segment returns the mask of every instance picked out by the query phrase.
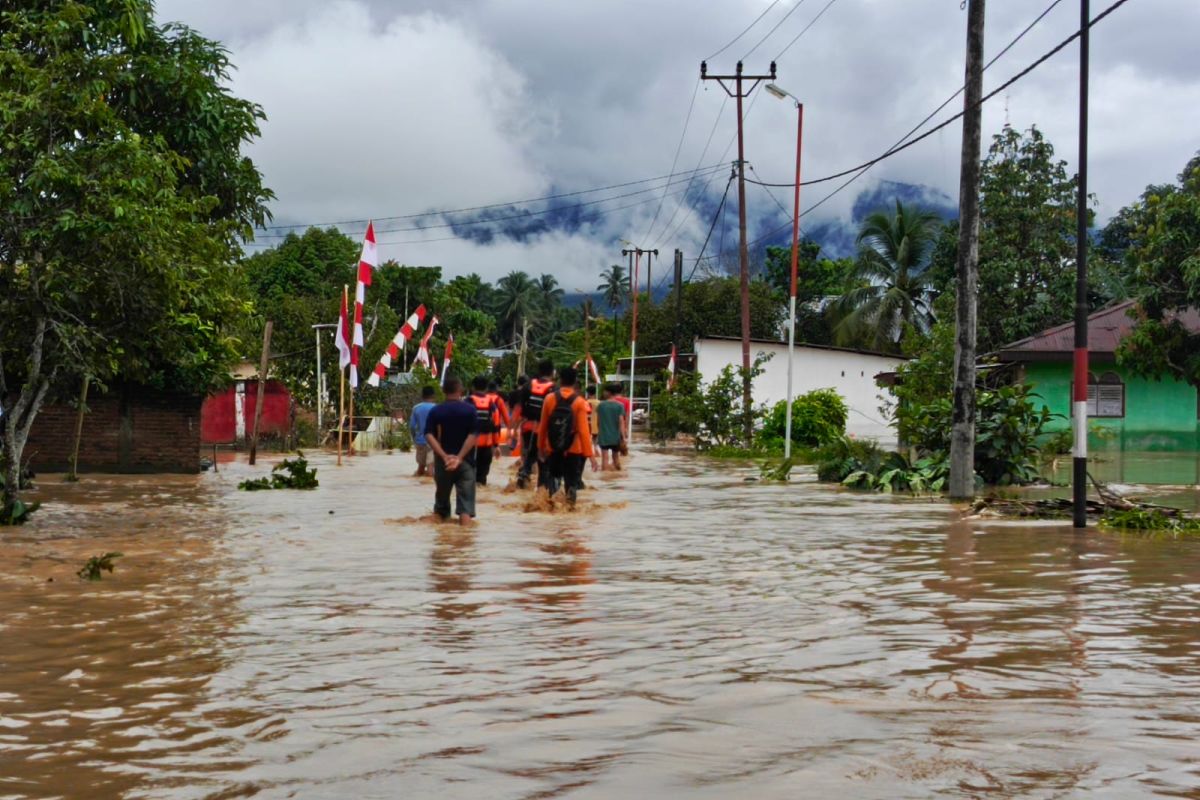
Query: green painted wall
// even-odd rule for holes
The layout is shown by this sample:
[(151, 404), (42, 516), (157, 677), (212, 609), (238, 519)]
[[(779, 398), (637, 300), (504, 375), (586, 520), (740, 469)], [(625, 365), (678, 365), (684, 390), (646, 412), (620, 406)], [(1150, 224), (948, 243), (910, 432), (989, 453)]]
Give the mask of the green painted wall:
[[(1116, 372), (1125, 383), (1125, 418), (1097, 418), (1089, 421), (1089, 448), (1161, 451), (1200, 449), (1200, 426), (1197, 419), (1197, 391), (1194, 386), (1171, 378), (1155, 381), (1130, 374), (1127, 370), (1112, 364), (1093, 365), (1093, 373)], [(1071, 365), (1067, 363), (1031, 363), (1026, 366), (1025, 379), (1053, 413), (1063, 415), (1048, 426), (1049, 431), (1070, 429), (1070, 411)]]

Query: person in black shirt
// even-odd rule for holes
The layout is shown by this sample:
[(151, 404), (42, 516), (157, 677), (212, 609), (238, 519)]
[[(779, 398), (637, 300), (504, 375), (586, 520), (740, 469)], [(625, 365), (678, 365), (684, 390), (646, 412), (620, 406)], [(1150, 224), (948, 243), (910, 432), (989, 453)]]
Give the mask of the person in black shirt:
[(446, 400), (429, 412), (426, 423), (425, 436), (435, 455), (435, 494), (434, 513), (443, 519), (450, 518), (450, 494), (453, 487), (455, 495), (455, 512), (461, 525), (470, 525), (475, 515), (475, 476), (474, 455), (478, 426), (475, 407), (463, 400), (463, 388), (461, 380), (450, 376), (445, 383), (444, 389)]

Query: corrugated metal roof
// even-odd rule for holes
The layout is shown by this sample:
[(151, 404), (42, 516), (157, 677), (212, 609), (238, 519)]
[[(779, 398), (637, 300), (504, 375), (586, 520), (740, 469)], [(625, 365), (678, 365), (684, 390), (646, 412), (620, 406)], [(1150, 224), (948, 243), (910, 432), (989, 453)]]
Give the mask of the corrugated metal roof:
[[(1113, 354), (1124, 337), (1129, 334), (1137, 320), (1129, 315), (1135, 306), (1135, 301), (1128, 300), (1092, 313), (1088, 319), (1088, 351), (1094, 354)], [(1019, 361), (1054, 354), (1070, 355), (1074, 349), (1074, 322), (1067, 322), (1003, 347), (998, 352), (1000, 358)], [(1200, 313), (1195, 309), (1188, 309), (1178, 317), (1188, 330), (1200, 333)]]

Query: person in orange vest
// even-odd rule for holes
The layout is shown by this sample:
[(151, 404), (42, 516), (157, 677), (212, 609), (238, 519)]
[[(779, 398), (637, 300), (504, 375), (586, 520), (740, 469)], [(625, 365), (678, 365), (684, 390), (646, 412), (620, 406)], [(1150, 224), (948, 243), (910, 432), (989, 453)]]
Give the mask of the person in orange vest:
[(476, 411), (477, 432), (475, 461), (477, 485), (486, 485), (498, 440), (498, 432), (502, 421), (499, 407), (494, 397), (488, 394), (488, 382), (486, 377), (480, 376), (474, 379), (472, 385), (472, 393), (468, 399)]
[(500, 392), (499, 385), (494, 379), (488, 382), (487, 396), (495, 402), (500, 415), (501, 426), (496, 435), (495, 443), (498, 448), (505, 443), (508, 438), (506, 434), (512, 424), (510, 412), (508, 404), (504, 397)]
[[(550, 361), (544, 360), (539, 363), (537, 377), (530, 381), (520, 395), (517, 411), (521, 429), (522, 464), (518, 472), (517, 484), (519, 488), (527, 488), (534, 465), (539, 463), (537, 439), (539, 425), (546, 398), (554, 392), (554, 367)], [(547, 471), (539, 466), (537, 487), (546, 485)]]
[(593, 472), (598, 469), (590, 430), (588, 405), (576, 387), (577, 373), (573, 367), (564, 367), (559, 371), (560, 388), (547, 396), (543, 404), (536, 440), (543, 469), (547, 476), (544, 484), (552, 497), (562, 485), (569, 505), (574, 506), (581, 485), (585, 462), (590, 459)]

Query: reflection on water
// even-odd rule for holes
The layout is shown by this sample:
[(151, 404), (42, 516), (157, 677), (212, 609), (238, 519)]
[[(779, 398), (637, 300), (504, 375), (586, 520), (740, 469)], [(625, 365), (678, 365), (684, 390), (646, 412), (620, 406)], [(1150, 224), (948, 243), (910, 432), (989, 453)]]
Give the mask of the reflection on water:
[[(1115, 447), (1095, 449), (1089, 452), (1089, 471), (1096, 479), (1106, 483), (1184, 486), (1200, 486), (1200, 453), (1193, 451), (1160, 452), (1128, 451)], [(1068, 456), (1058, 459), (1052, 471), (1053, 479), (1061, 484), (1071, 481), (1071, 460)]]
[[(417, 521), (431, 503), (432, 486), (407, 477), (409, 458), (373, 455), (339, 469), (318, 455), (322, 487), (313, 493), (232, 491), (251, 468), (229, 463), (216, 475), (169, 479), (90, 477), (78, 486), (45, 485), (58, 500), (32, 524), (0, 541), (0, 797), (582, 797), (929, 797), (1200, 796), (1200, 544), (1074, 532), (1064, 526), (961, 523), (946, 504), (846, 493), (805, 478), (787, 487), (745, 482), (756, 471), (685, 457), (636, 452), (630, 476), (589, 482), (594, 513), (526, 514), (497, 488), (480, 492), (480, 526), (469, 530)], [(87, 556), (115, 548), (128, 554), (101, 584), (80, 584), (71, 574)]]

